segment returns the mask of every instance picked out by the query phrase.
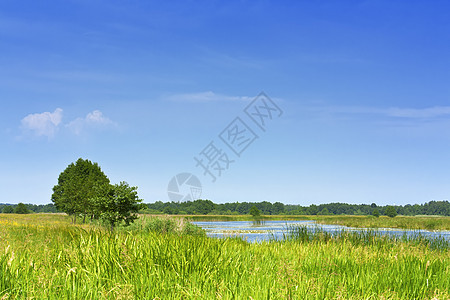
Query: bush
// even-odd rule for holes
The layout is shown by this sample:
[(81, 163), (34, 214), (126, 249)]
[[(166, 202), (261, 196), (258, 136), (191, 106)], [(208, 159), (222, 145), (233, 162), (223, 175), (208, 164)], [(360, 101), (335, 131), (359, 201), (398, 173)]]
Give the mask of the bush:
[(374, 209), (374, 212), (373, 210), (372, 215), (378, 218), (380, 215), (379, 211), (377, 210), (379, 209)]
[(185, 222), (183, 229), (182, 228), (182, 233), (183, 235), (200, 236), (206, 236), (206, 232), (200, 227), (189, 222), (187, 222), (186, 224)]
[(176, 224), (174, 220), (169, 218), (153, 218), (146, 224), (145, 228), (147, 231), (159, 233), (163, 234), (168, 233), (174, 233), (176, 228)]
[(260, 211), (257, 207), (253, 205), (250, 209), (249, 212), (253, 217), (257, 217), (260, 216)]
[(153, 232), (161, 234), (176, 234), (196, 236), (206, 236), (206, 232), (201, 228), (189, 222), (185, 221), (185, 219), (161, 218), (152, 218), (144, 225), (144, 229), (148, 232)]

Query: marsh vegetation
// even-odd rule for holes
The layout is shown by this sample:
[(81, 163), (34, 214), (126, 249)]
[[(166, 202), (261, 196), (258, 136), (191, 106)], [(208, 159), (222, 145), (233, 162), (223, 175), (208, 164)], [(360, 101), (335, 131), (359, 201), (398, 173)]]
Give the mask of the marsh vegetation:
[(248, 243), (238, 238), (217, 239), (209, 238), (200, 233), (185, 221), (166, 219), (141, 218), (129, 228), (118, 227), (114, 232), (97, 225), (72, 225), (66, 215), (0, 215), (0, 299), (11, 299), (49, 298), (56, 299), (251, 299), (322, 299), (326, 298), (379, 299), (448, 299), (450, 283), (450, 257), (448, 246), (434, 247), (427, 241), (416, 239), (390, 239), (372, 234), (351, 234), (332, 237), (320, 232), (311, 235), (299, 227), (292, 228), (285, 240), (256, 243)]

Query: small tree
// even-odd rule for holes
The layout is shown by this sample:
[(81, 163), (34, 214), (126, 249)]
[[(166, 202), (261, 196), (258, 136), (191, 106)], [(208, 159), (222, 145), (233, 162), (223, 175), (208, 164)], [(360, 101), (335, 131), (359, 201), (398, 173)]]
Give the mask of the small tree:
[(380, 215), (379, 211), (377, 210), (379, 209), (374, 209), (372, 213), (372, 215), (378, 218)]
[(19, 203), (14, 210), (14, 213), (19, 214), (27, 214), (31, 212), (27, 209), (27, 208), (25, 204), (21, 203)]
[(142, 200), (138, 198), (137, 191), (137, 187), (130, 187), (127, 182), (122, 182), (119, 184), (106, 186), (107, 190), (100, 196), (93, 198), (91, 202), (95, 203), (96, 211), (98, 211), (101, 219), (105, 221), (109, 224), (112, 231), (116, 225), (123, 221), (124, 221), (126, 226), (133, 222), (137, 217), (136, 213), (138, 212), (141, 207)]
[(254, 217), (256, 217), (260, 216), (260, 210), (254, 205), (250, 208), (249, 213)]
[(386, 211), (385, 209), (385, 214), (389, 217), (393, 218), (394, 217), (398, 214), (397, 213), (394, 207), (392, 206), (387, 206)]

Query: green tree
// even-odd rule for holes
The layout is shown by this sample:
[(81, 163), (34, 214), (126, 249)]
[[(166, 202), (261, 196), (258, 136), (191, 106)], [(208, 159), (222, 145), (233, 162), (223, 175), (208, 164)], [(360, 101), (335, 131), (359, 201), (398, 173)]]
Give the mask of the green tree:
[(2, 212), (5, 213), (13, 213), (14, 211), (14, 209), (12, 205), (5, 205), (3, 208)]
[(261, 215), (259, 214), (261, 214), (259, 209), (254, 205), (250, 208), (249, 212), (253, 217), (257, 217)]
[(97, 194), (100, 189), (94, 187), (109, 185), (109, 180), (97, 163), (92, 163), (91, 161), (80, 158), (74, 163), (72, 163), (59, 175), (58, 184), (54, 186), (51, 200), (52, 200), (57, 208), (73, 217), (73, 221), (75, 224), (77, 215), (83, 215), (83, 224), (87, 215), (94, 217), (96, 216), (95, 206), (90, 200), (101, 195)]
[(14, 213), (19, 214), (27, 214), (31, 212), (27, 209), (27, 208), (25, 204), (21, 203), (20, 203), (15, 207), (14, 212)]
[(379, 211), (377, 211), (379, 210), (375, 208), (372, 213), (372, 215), (378, 218), (380, 215)]
[(91, 199), (100, 215), (100, 218), (109, 224), (112, 232), (113, 228), (123, 221), (127, 227), (132, 222), (137, 218), (136, 213), (142, 208), (141, 204), (142, 200), (138, 198), (137, 191), (137, 187), (131, 187), (125, 182), (121, 182), (120, 184), (101, 186), (98, 190), (103, 190), (102, 195)]
[(396, 216), (397, 214), (396, 209), (392, 206), (387, 206), (385, 212), (385, 213), (387, 216), (392, 218)]
[(330, 215), (330, 212), (329, 211), (326, 207), (322, 209), (318, 214), (319, 215)]

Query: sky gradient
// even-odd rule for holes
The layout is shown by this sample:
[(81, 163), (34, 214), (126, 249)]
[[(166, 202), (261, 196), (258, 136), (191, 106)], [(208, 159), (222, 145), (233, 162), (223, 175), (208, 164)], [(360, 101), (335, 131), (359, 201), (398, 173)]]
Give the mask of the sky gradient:
[[(98, 163), (114, 184), (124, 180), (135, 186), (144, 202), (169, 201), (167, 190), (170, 179), (181, 172), (193, 173), (202, 183), (202, 198), (218, 203), (270, 201), (305, 205), (335, 202), (391, 204), (411, 204), (450, 199), (450, 4), (446, 1), (169, 1), (20, 1), (0, 0), (0, 175), (1, 203), (48, 203), (59, 174), (71, 163), (81, 157)], [(193, 160), (213, 141), (233, 163), (213, 182)], [(219, 135), (238, 117), (258, 136), (239, 156), (224, 145)], [(262, 91), (283, 111), (267, 121), (265, 132), (243, 111)]]

